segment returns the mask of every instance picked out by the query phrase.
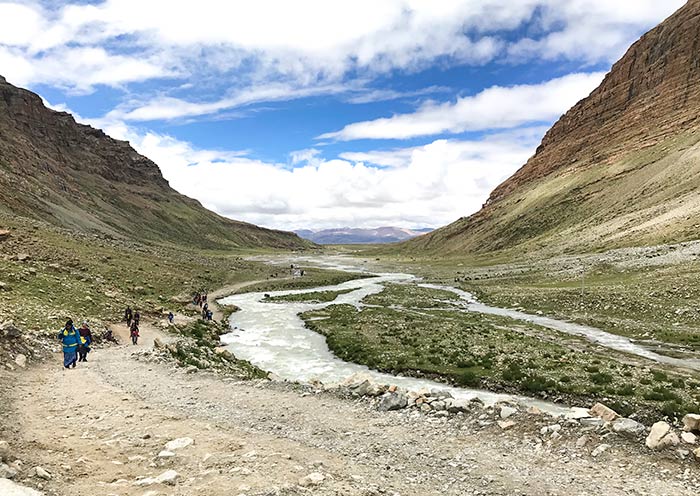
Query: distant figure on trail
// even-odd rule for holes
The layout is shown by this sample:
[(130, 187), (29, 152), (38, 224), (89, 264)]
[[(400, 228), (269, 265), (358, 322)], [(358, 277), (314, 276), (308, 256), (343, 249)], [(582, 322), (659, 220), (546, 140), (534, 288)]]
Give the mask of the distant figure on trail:
[(133, 317), (133, 320), (136, 324), (138, 326), (140, 322), (140, 314), (138, 310), (136, 310)]
[(171, 312), (169, 312), (168, 315), (168, 320), (170, 324), (172, 324), (174, 319), (174, 314)]
[(79, 332), (76, 330), (71, 319), (68, 319), (63, 329), (58, 333), (57, 338), (62, 341), (64, 357), (64, 368), (68, 369), (71, 367), (75, 368), (78, 357), (77, 354), (80, 347), (81, 349), (81, 341)]
[(93, 340), (91, 331), (88, 326), (87, 322), (84, 321), (81, 326), (79, 330), (81, 341), (81, 346), (79, 350), (79, 360), (77, 361), (87, 362), (87, 355), (91, 350), (90, 346)]
[(130, 335), (132, 342), (133, 345), (136, 345), (138, 341), (139, 335), (139, 329), (138, 324), (136, 320), (135, 319), (131, 326), (130, 331)]
[(209, 295), (205, 292), (202, 296), (202, 301), (206, 304), (208, 296)]
[(131, 308), (128, 305), (124, 313), (124, 320), (126, 321), (127, 325), (127, 327), (130, 327), (132, 318), (133, 317)]

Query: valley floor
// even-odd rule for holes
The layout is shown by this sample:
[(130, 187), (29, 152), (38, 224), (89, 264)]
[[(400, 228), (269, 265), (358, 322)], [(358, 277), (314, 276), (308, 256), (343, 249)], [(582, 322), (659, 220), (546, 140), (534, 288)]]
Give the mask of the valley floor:
[[(669, 455), (652, 454), (639, 442), (613, 436), (605, 440), (591, 430), (582, 444), (580, 426), (563, 425), (558, 439), (540, 435), (540, 428), (553, 422), (548, 416), (519, 416), (513, 428), (503, 431), (486, 413), (445, 418), (408, 411), (381, 413), (364, 400), (350, 400), (281, 383), (227, 379), (203, 373), (188, 374), (171, 364), (143, 360), (143, 351), (151, 346), (155, 337), (167, 341), (169, 336), (146, 324), (139, 346), (123, 345), (96, 349), (88, 362), (75, 370), (63, 371), (59, 356), (21, 372), (0, 371), (0, 381), (13, 386), (8, 390), (10, 410), (5, 413), (5, 430), (0, 436), (11, 443), (11, 454), (24, 462), (16, 482), (41, 488), (48, 495), (274, 495), (278, 494), (361, 495), (388, 494), (413, 495), (576, 495), (580, 494), (695, 495), (700, 491), (700, 474), (695, 462), (682, 462)], [(168, 441), (189, 436), (195, 442), (168, 458), (157, 457)], [(173, 469), (180, 475), (176, 485), (138, 483), (145, 478), (154, 477)], [(35, 477), (33, 471), (39, 465), (53, 475), (49, 481)], [(604, 442), (611, 446), (595, 458), (591, 453)], [(116, 328), (126, 338), (122, 324)]]

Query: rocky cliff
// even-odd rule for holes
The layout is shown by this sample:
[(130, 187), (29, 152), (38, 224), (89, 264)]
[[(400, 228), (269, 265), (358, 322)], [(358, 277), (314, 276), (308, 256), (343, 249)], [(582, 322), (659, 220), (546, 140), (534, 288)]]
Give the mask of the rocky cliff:
[(51, 110), (45, 107), (40, 97), (29, 91), (15, 87), (0, 77), (0, 209), (22, 216), (45, 220), (58, 226), (99, 233), (109, 236), (214, 248), (239, 247), (262, 247), (299, 248), (309, 244), (292, 233), (270, 230), (224, 218), (205, 209), (196, 201), (179, 194), (169, 186), (156, 164), (138, 153), (126, 142), (112, 139), (100, 130), (76, 123), (70, 114)]
[(697, 217), (700, 212), (700, 133), (700, 0), (691, 0), (685, 6), (637, 41), (613, 67), (599, 87), (565, 114), (546, 134), (535, 155), (510, 178), (495, 189), (480, 212), (406, 244), (409, 248), (464, 252), (500, 250), (518, 247), (566, 251), (694, 239), (700, 234)]

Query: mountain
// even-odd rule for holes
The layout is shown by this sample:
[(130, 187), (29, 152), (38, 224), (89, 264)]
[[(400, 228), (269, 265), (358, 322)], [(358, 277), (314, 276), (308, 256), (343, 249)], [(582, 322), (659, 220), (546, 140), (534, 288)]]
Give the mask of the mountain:
[(360, 244), (391, 243), (405, 240), (431, 231), (431, 229), (421, 229), (413, 230), (395, 227), (381, 227), (373, 229), (349, 228), (338, 228), (319, 230), (300, 230), (294, 231), (300, 236), (315, 243), (322, 244)]
[(57, 226), (119, 238), (213, 248), (249, 247), (302, 248), (310, 244), (292, 233), (266, 229), (250, 224), (227, 219), (207, 210), (199, 202), (175, 192), (163, 177), (157, 165), (134, 150), (128, 142), (112, 139), (100, 130), (76, 122), (70, 114), (51, 110), (45, 107), (40, 97), (29, 91), (15, 87), (0, 76), (0, 210), (14, 214), (46, 221)]
[(404, 244), (405, 250), (460, 254), (512, 250), (514, 254), (527, 251), (568, 252), (683, 241), (700, 237), (700, 40), (700, 0), (692, 0), (636, 42), (612, 68), (600, 86), (561, 117), (546, 134), (536, 152), (521, 169), (495, 189), (480, 212)]

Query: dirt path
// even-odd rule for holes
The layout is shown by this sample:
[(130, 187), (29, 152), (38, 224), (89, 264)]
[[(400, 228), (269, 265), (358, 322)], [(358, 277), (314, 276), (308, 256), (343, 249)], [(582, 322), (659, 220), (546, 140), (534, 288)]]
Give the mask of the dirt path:
[[(309, 394), (284, 384), (227, 380), (201, 373), (187, 374), (171, 365), (140, 360), (140, 352), (156, 338), (167, 339), (166, 335), (144, 321), (141, 344), (96, 349), (85, 364), (74, 370), (63, 370), (57, 358), (17, 375), (10, 394), (17, 439), (11, 440), (15, 454), (25, 462), (26, 483), (36, 486), (39, 481), (48, 495), (100, 496), (117, 495), (281, 495), (304, 494), (335, 495), (591, 495), (697, 495), (700, 490), (698, 465), (648, 453), (639, 442), (600, 440), (595, 433), (584, 447), (575, 446), (582, 428), (563, 426), (559, 440), (539, 435), (539, 423), (552, 423), (552, 419), (518, 419), (514, 428), (504, 431), (484, 418), (466, 416), (446, 418), (406, 411), (381, 413), (370, 408), (366, 402), (344, 400), (325, 394)], [(157, 484), (136, 486), (142, 478), (158, 476), (170, 468), (179, 473), (178, 485)], [(175, 457), (158, 457), (168, 440), (191, 437), (195, 444), (174, 451)], [(40, 465), (54, 475), (48, 482), (30, 476), (30, 467)], [(597, 458), (590, 452), (603, 442), (613, 445)], [(300, 480), (314, 473), (321, 474), (317, 485)], [(126, 336), (124, 324), (115, 328), (119, 336)]]

